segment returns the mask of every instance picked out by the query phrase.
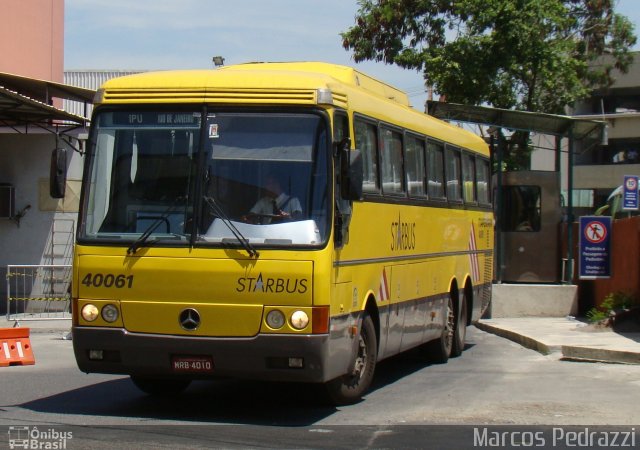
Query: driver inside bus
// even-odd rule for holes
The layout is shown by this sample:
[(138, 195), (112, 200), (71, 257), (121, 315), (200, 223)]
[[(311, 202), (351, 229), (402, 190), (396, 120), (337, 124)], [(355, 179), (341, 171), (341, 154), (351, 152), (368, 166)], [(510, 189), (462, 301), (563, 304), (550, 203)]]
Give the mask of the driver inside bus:
[(266, 177), (264, 189), (266, 194), (257, 201), (246, 216), (242, 216), (245, 222), (267, 224), (274, 222), (279, 222), (293, 220), (299, 220), (302, 216), (302, 208), (298, 198), (285, 193), (281, 186), (280, 181), (274, 176), (270, 174)]

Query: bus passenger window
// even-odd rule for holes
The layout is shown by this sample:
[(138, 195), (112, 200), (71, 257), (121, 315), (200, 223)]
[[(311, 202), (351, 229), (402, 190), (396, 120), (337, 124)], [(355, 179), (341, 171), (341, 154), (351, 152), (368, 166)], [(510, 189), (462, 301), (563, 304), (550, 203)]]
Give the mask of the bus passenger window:
[(428, 194), (429, 198), (443, 199), (445, 197), (444, 184), (444, 152), (443, 145), (431, 142), (429, 142), (427, 147), (428, 155), (427, 165), (428, 175)]
[(382, 138), (381, 165), (382, 171), (382, 179), (383, 193), (388, 194), (404, 193), (403, 172), (402, 137), (400, 133), (384, 129), (381, 134)]
[(363, 190), (365, 193), (378, 192), (379, 188), (377, 165), (377, 136), (376, 127), (371, 124), (359, 121), (355, 121), (354, 127), (355, 129), (355, 140), (356, 148), (360, 150), (363, 158)]
[(412, 196), (424, 197), (426, 193), (424, 183), (425, 179), (424, 148), (424, 143), (423, 141), (413, 137), (407, 137), (406, 142), (406, 174), (409, 194)]
[(477, 159), (476, 164), (477, 195), (478, 201), (480, 203), (486, 204), (490, 203), (489, 190), (489, 179), (490, 181), (489, 163), (487, 160), (481, 159)]
[(474, 157), (468, 154), (462, 154), (462, 167), (463, 189), (463, 194), (465, 203), (475, 203), (476, 199), (475, 186), (475, 161)]
[(448, 147), (446, 151), (446, 170), (447, 192), (447, 200), (456, 202), (462, 200), (461, 189), (461, 159), (459, 150), (454, 148)]

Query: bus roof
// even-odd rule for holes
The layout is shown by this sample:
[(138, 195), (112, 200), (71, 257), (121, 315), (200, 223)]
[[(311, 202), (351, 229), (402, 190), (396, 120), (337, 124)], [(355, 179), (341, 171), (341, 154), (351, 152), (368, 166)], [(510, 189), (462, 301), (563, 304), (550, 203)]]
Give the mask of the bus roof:
[[(284, 62), (282, 63), (248, 63), (222, 67), (216, 70), (181, 70), (146, 72), (116, 78), (106, 81), (101, 88), (104, 92), (126, 90), (131, 94), (127, 96), (105, 96), (104, 102), (125, 100), (136, 94), (138, 100), (150, 99), (159, 100), (152, 95), (158, 88), (174, 91), (183, 91), (185, 95), (179, 95), (180, 101), (202, 101), (201, 95), (214, 89), (248, 89), (253, 88), (286, 89), (316, 89), (322, 87), (328, 88), (332, 81), (359, 88), (405, 106), (409, 106), (409, 101), (405, 92), (350, 67), (320, 62)], [(267, 72), (274, 76), (269, 77), (268, 85), (264, 76)]]
[[(139, 104), (144, 103), (222, 103), (245, 104), (319, 104), (318, 91), (324, 89), (331, 91), (333, 105), (343, 107), (356, 104), (363, 106), (362, 110), (356, 107), (356, 111), (396, 124), (400, 121), (406, 127), (439, 139), (489, 155), (486, 143), (477, 135), (412, 109), (407, 95), (399, 89), (350, 67), (322, 62), (277, 62), (273, 63), (247, 63), (206, 70), (182, 70), (147, 72), (111, 79), (104, 83), (98, 92), (95, 103)], [(386, 106), (368, 101), (367, 96), (383, 101)]]

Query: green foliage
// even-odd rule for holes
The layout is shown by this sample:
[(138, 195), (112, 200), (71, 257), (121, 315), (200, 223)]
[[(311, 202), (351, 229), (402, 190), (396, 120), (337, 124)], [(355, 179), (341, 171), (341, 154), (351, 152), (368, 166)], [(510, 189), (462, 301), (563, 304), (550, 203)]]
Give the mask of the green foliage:
[(599, 308), (593, 308), (587, 312), (587, 319), (591, 322), (597, 322), (610, 317), (612, 311), (622, 310), (630, 308), (632, 306), (637, 304), (637, 301), (634, 295), (622, 292), (609, 293), (603, 300)]
[[(564, 113), (564, 107), (587, 95), (592, 88), (611, 85), (613, 68), (626, 71), (632, 59), (629, 49), (637, 42), (629, 19), (615, 13), (613, 0), (361, 0), (355, 25), (342, 34), (343, 46), (352, 51), (355, 61), (374, 60), (422, 71), (426, 81), (447, 101), (469, 104), (487, 104), (501, 108), (552, 113)], [(598, 59), (604, 54), (610, 55), (604, 60)], [(599, 64), (592, 64), (597, 58)]]

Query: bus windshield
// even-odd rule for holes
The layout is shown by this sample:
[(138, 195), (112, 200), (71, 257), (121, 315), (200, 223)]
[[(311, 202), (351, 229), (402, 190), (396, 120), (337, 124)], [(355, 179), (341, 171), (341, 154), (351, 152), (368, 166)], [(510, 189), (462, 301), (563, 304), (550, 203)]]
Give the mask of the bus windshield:
[(316, 246), (325, 243), (329, 233), (330, 213), (328, 166), (329, 141), (326, 121), (322, 115), (309, 113), (210, 111), (205, 116), (195, 111), (109, 111), (97, 112), (94, 121), (93, 147), (90, 152), (90, 177), (86, 185), (80, 239), (105, 241), (134, 242), (133, 251), (146, 242), (156, 245), (249, 246)]

